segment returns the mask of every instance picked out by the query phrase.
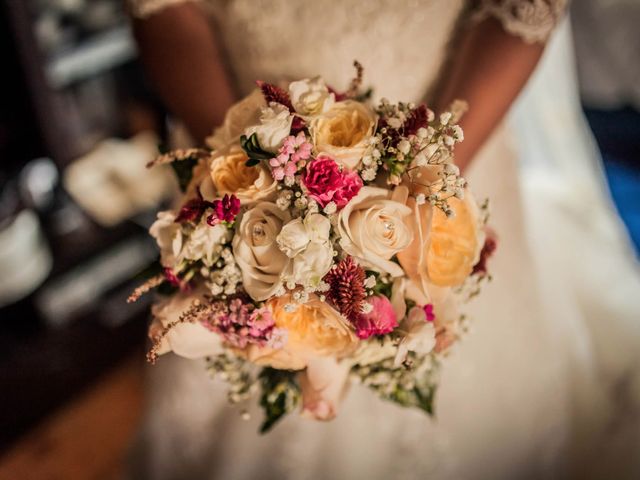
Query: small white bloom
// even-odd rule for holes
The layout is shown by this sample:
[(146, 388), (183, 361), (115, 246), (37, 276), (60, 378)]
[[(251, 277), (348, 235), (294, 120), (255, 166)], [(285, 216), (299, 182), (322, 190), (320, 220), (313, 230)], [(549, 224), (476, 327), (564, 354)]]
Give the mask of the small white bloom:
[(334, 94), (330, 93), (321, 76), (316, 78), (302, 80), (293, 82), (289, 85), (289, 91), (292, 103), (297, 113), (306, 116), (317, 115), (328, 111), (335, 102), (335, 98)]
[(381, 154), (380, 150), (376, 149), (375, 149), (373, 150), (372, 150), (371, 154), (374, 159), (378, 160), (381, 158)]
[(293, 303), (286, 303), (284, 307), (285, 312), (289, 313), (293, 313), (294, 312), (298, 309), (298, 305)]
[(422, 205), (426, 203), (426, 199), (425, 194), (421, 193), (416, 196), (416, 204), (418, 205)]
[(423, 166), (427, 165), (428, 161), (426, 156), (423, 152), (419, 152), (416, 156), (414, 160), (416, 165), (419, 166)]
[(326, 214), (330, 215), (336, 212), (337, 210), (337, 206), (335, 202), (331, 201), (325, 206), (323, 210)]
[(376, 280), (374, 275), (369, 275), (366, 279), (364, 283), (365, 288), (369, 289), (375, 287), (376, 283)]
[(391, 128), (398, 129), (402, 126), (402, 122), (400, 119), (396, 118), (389, 118), (387, 121), (387, 123)]
[(423, 127), (420, 127), (416, 133), (416, 136), (417, 134), (418, 138), (423, 139), (427, 138), (428, 134), (427, 129)]
[(447, 125), (450, 120), (452, 116), (451, 112), (445, 112), (440, 115), (440, 123), (443, 125)]
[(454, 164), (450, 164), (450, 163), (444, 165), (444, 172), (447, 174), (457, 175), (461, 174), (459, 168)]
[(398, 143), (398, 149), (401, 153), (405, 155), (408, 154), (411, 148), (411, 144), (405, 138)]
[(261, 148), (267, 151), (275, 154), (282, 145), (285, 139), (290, 133), (293, 117), (290, 113), (287, 107), (277, 103), (273, 103), (261, 111), (260, 121), (260, 125), (252, 126), (245, 129), (245, 135), (248, 137), (255, 133), (257, 136)]
[(364, 302), (361, 308), (361, 312), (365, 314), (366, 314), (370, 313), (373, 309), (373, 305), (372, 304), (368, 302)]

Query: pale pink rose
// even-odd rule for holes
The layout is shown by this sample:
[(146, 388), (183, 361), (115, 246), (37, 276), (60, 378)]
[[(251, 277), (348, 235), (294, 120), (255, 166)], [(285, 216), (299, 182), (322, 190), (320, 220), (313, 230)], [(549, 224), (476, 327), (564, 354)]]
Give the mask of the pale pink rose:
[(302, 416), (316, 420), (331, 420), (336, 416), (340, 402), (346, 393), (348, 386), (348, 377), (351, 366), (346, 362), (339, 362), (333, 357), (317, 357), (309, 361), (307, 368), (297, 376), (302, 394)]
[(354, 320), (354, 325), (356, 329), (356, 335), (361, 339), (366, 339), (375, 335), (381, 335), (389, 333), (399, 324), (392, 304), (388, 298), (384, 296), (374, 296), (367, 299), (367, 301), (373, 307), (370, 312), (361, 314)]
[(321, 207), (325, 207), (329, 202), (333, 201), (338, 208), (342, 208), (354, 197), (358, 194), (363, 185), (361, 178), (356, 172), (350, 172), (341, 170), (339, 165), (331, 158), (327, 156), (322, 155), (308, 164), (303, 178), (303, 182), (308, 192), (309, 196), (319, 203)]

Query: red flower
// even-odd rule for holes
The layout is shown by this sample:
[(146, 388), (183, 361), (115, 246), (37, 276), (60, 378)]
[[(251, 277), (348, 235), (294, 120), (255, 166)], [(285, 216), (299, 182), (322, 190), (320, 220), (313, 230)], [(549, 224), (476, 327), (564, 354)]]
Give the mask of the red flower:
[(240, 200), (234, 195), (225, 194), (221, 200), (219, 199), (211, 203), (211, 207), (213, 208), (213, 213), (207, 217), (207, 222), (211, 227), (223, 222), (231, 223), (234, 221), (240, 210)]

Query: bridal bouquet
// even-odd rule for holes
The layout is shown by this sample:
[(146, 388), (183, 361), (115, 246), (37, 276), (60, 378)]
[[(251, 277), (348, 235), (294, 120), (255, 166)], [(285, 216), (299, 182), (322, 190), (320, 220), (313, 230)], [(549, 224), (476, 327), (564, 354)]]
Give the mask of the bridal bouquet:
[(454, 146), (464, 138), (453, 110), (436, 116), (426, 106), (382, 101), (374, 107), (360, 89), (362, 69), (356, 62), (358, 73), (347, 92), (338, 93), (318, 78), (290, 82), (287, 89), (259, 81), (257, 90), (228, 110), (224, 123), (207, 141), (210, 149), (179, 150), (161, 155), (153, 164), (172, 163), (184, 193), (177, 209), (160, 212), (150, 231), (160, 249), (161, 272), (136, 289), (130, 301), (156, 286), (160, 297), (152, 309), (150, 362), (168, 351), (190, 359), (205, 358), (210, 369), (229, 383), (229, 400), (236, 404), (257, 393), (266, 416), (261, 430), (266, 431), (283, 415), (300, 407), (303, 415), (324, 421), (333, 418), (350, 381), (360, 382), (385, 399), (431, 412), (440, 360), (464, 329), (464, 316), (457, 311), (462, 297), (476, 294), (479, 281), (486, 277), (485, 259), (494, 246), (484, 238), (485, 209), (476, 203), (453, 161)]

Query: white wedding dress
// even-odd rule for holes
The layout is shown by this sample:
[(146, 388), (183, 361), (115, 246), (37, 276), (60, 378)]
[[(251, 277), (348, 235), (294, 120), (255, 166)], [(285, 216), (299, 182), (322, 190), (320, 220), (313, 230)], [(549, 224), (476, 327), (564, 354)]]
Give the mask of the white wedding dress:
[[(499, 128), (477, 156), (467, 176), (478, 197), (492, 197), (491, 225), (499, 235), (499, 250), (490, 265), (494, 280), (466, 309), (473, 322), (471, 331), (446, 359), (436, 403), (435, 419), (381, 400), (361, 386), (353, 386), (335, 421), (317, 424), (291, 415), (266, 436), (256, 434), (261, 412), (253, 406), (251, 420), (245, 422), (226, 401), (224, 383), (210, 379), (202, 363), (165, 355), (149, 371), (148, 410), (133, 457), (132, 478), (171, 479), (492, 479), (603, 478), (600, 474), (617, 472), (612, 478), (634, 478), (633, 452), (640, 448), (639, 430), (622, 422), (637, 421), (640, 398), (640, 278), (626, 239), (598, 177), (598, 156), (578, 111), (567, 27), (562, 27), (534, 78), (513, 112), (509, 124)], [(337, 88), (348, 85), (354, 58), (365, 66), (366, 83), (375, 86), (375, 94), (394, 100), (419, 101), (433, 82), (449, 50), (453, 30), (462, 15), (494, 15), (509, 32), (531, 41), (545, 41), (556, 24), (566, 2), (559, 0), (487, 0), (473, 13), (459, 0), (211, 0), (203, 3), (224, 47), (233, 78), (242, 94), (251, 91), (256, 79), (271, 81), (320, 75)], [(145, 17), (182, 0), (132, 0), (133, 14)], [(519, 174), (517, 150), (524, 162)]]

